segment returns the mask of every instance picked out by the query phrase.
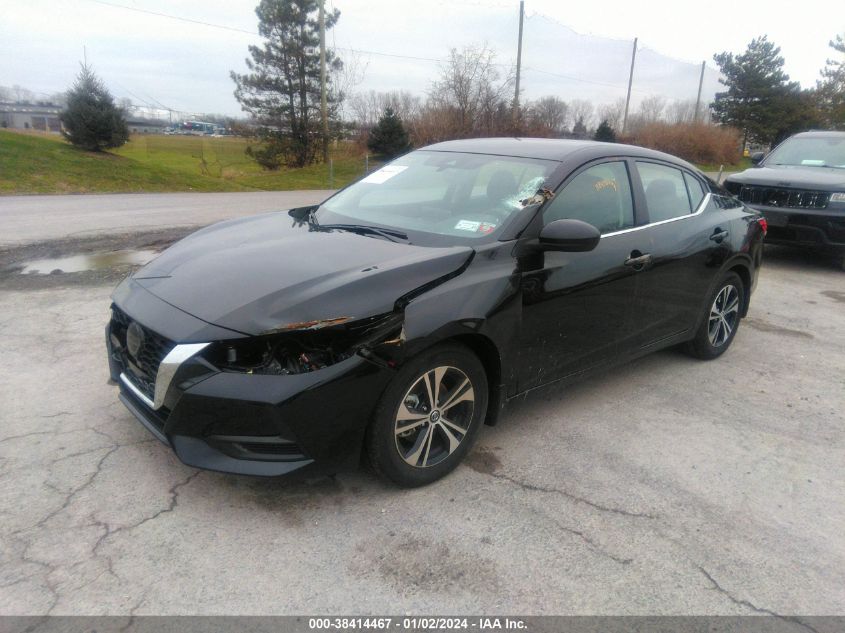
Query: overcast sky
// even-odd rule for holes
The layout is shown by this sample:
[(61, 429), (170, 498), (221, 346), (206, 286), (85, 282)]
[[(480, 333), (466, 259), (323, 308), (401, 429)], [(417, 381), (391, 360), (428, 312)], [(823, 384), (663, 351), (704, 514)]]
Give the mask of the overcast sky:
[[(704, 91), (707, 100), (720, 88), (712, 54), (725, 50), (741, 52), (753, 37), (765, 34), (781, 48), (789, 75), (806, 87), (813, 86), (826, 59), (835, 53), (826, 43), (838, 33), (845, 34), (845, 11), (841, 0), (803, 0), (800, 4), (775, 0), (713, 0), (696, 4), (681, 0), (608, 0), (597, 1), (526, 0), (522, 86), (527, 99), (552, 94), (567, 100), (581, 98), (605, 104), (625, 95), (633, 37), (639, 37), (640, 46), (634, 78), (633, 102), (655, 93), (670, 99), (695, 99), (701, 62), (707, 60)], [(0, 85), (21, 85), (44, 95), (66, 89), (73, 80), (86, 47), (88, 60), (116, 96), (190, 112), (240, 114), (228, 71), (243, 71), (248, 44), (256, 42), (255, 0), (0, 0)], [(447, 56), (450, 48), (486, 43), (497, 51), (497, 60), (506, 67), (516, 60), (518, 1), (507, 0), (326, 0), (327, 6), (341, 9), (341, 19), (327, 41), (349, 59), (349, 49), (361, 51), (353, 56), (364, 74), (356, 90), (404, 89), (423, 95), (438, 72), (438, 62), (387, 56), (391, 54), (439, 60)], [(143, 13), (139, 9), (228, 27), (218, 28)]]

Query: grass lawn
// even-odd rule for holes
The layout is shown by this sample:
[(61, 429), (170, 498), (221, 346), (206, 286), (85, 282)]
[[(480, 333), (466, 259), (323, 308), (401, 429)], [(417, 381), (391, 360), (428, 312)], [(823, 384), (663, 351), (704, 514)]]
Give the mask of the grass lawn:
[[(733, 164), (724, 164), (723, 168), (724, 172), (734, 172), (743, 171), (751, 167), (752, 165), (750, 158), (743, 157)], [(696, 167), (702, 171), (709, 172), (719, 172), (720, 164), (696, 164)]]
[(128, 144), (111, 152), (92, 153), (75, 149), (58, 136), (0, 130), (0, 194), (209, 191), (230, 191), (320, 189), (343, 186), (364, 174), (364, 157), (352, 149), (342, 148), (333, 151), (334, 179), (330, 182), (328, 165), (321, 164), (293, 170), (265, 171), (244, 154), (248, 139), (189, 136), (134, 135)]

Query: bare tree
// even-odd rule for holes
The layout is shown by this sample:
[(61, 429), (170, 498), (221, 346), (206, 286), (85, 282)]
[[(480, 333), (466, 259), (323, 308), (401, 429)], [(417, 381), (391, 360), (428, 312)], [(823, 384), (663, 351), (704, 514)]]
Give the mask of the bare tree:
[(695, 108), (696, 102), (693, 100), (678, 100), (671, 103), (666, 107), (665, 114), (666, 120), (670, 123), (676, 124), (693, 122), (695, 118)]
[(28, 89), (19, 85), (12, 85), (12, 91), (14, 100), (18, 103), (33, 103), (35, 100), (35, 93)]
[(50, 95), (49, 100), (50, 103), (55, 105), (64, 106), (67, 102), (67, 92), (56, 92)]
[(331, 79), (329, 83), (334, 96), (332, 100), (335, 105), (337, 115), (342, 119), (346, 120), (349, 110), (355, 111), (351, 103), (354, 96), (353, 91), (364, 79), (369, 63), (360, 53), (353, 50), (345, 54), (342, 65), (329, 68)]
[(131, 99), (126, 97), (124, 97), (117, 100), (117, 102), (119, 107), (123, 110), (126, 115), (132, 114), (135, 107)]
[(432, 84), (429, 96), (429, 106), (440, 110), (443, 115), (449, 115), (452, 125), (451, 136), (487, 135), (503, 131), (503, 126), (501, 102), (506, 102), (513, 83), (514, 72), (510, 71), (502, 78), (495, 62), (495, 52), (485, 44), (479, 47), (471, 46), (460, 50), (452, 49), (448, 61), (442, 66), (440, 79)]
[(12, 89), (8, 87), (4, 86), (0, 86), (0, 102), (11, 102), (14, 98), (14, 94)]
[(422, 106), (420, 98), (407, 91), (376, 92), (372, 90), (365, 93), (355, 93), (351, 95), (348, 102), (351, 117), (361, 128), (368, 129), (374, 126), (388, 107), (406, 124), (417, 116)]
[(601, 121), (606, 121), (609, 125), (617, 134), (621, 132), (624, 115), (625, 105), (625, 98), (620, 98), (611, 103), (600, 105), (597, 110), (598, 114), (597, 118)]
[(529, 133), (538, 136), (558, 136), (566, 131), (569, 118), (569, 105), (561, 99), (555, 96), (546, 96), (526, 104), (525, 115)]
[(644, 99), (640, 104), (638, 112), (638, 118), (640, 123), (653, 123), (661, 120), (667, 103), (666, 98), (660, 95), (652, 95)]
[(580, 120), (584, 127), (588, 129), (592, 128), (594, 107), (592, 103), (588, 101), (579, 99), (576, 99), (569, 102), (569, 111), (572, 120), (576, 122)]

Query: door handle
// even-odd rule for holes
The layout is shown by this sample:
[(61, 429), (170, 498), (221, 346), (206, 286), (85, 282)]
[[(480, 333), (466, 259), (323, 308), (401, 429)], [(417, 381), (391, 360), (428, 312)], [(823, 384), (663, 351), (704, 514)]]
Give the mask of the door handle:
[(714, 232), (709, 239), (718, 243), (720, 243), (729, 236), (729, 231), (723, 230), (720, 228), (716, 228)]
[(634, 251), (629, 258), (625, 260), (624, 264), (637, 270), (640, 270), (652, 262), (652, 258), (650, 254), (636, 254), (640, 251)]

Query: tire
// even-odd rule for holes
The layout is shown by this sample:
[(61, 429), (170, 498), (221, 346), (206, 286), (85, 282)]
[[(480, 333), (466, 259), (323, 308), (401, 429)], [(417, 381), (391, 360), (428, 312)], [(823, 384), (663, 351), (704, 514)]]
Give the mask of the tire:
[[(417, 487), (431, 483), (451, 472), (471, 448), (485, 419), (488, 401), (488, 388), (486, 374), (480, 361), (468, 348), (457, 344), (444, 344), (426, 350), (403, 365), (383, 393), (367, 432), (366, 447), (369, 460), (376, 473), (402, 487)], [(430, 392), (438, 406), (431, 407)]]
[(703, 318), (694, 338), (687, 344), (686, 351), (693, 356), (703, 360), (712, 360), (722, 355), (730, 346), (737, 332), (744, 309), (745, 297), (745, 291), (743, 281), (736, 273), (730, 272), (722, 278), (708, 298)]

